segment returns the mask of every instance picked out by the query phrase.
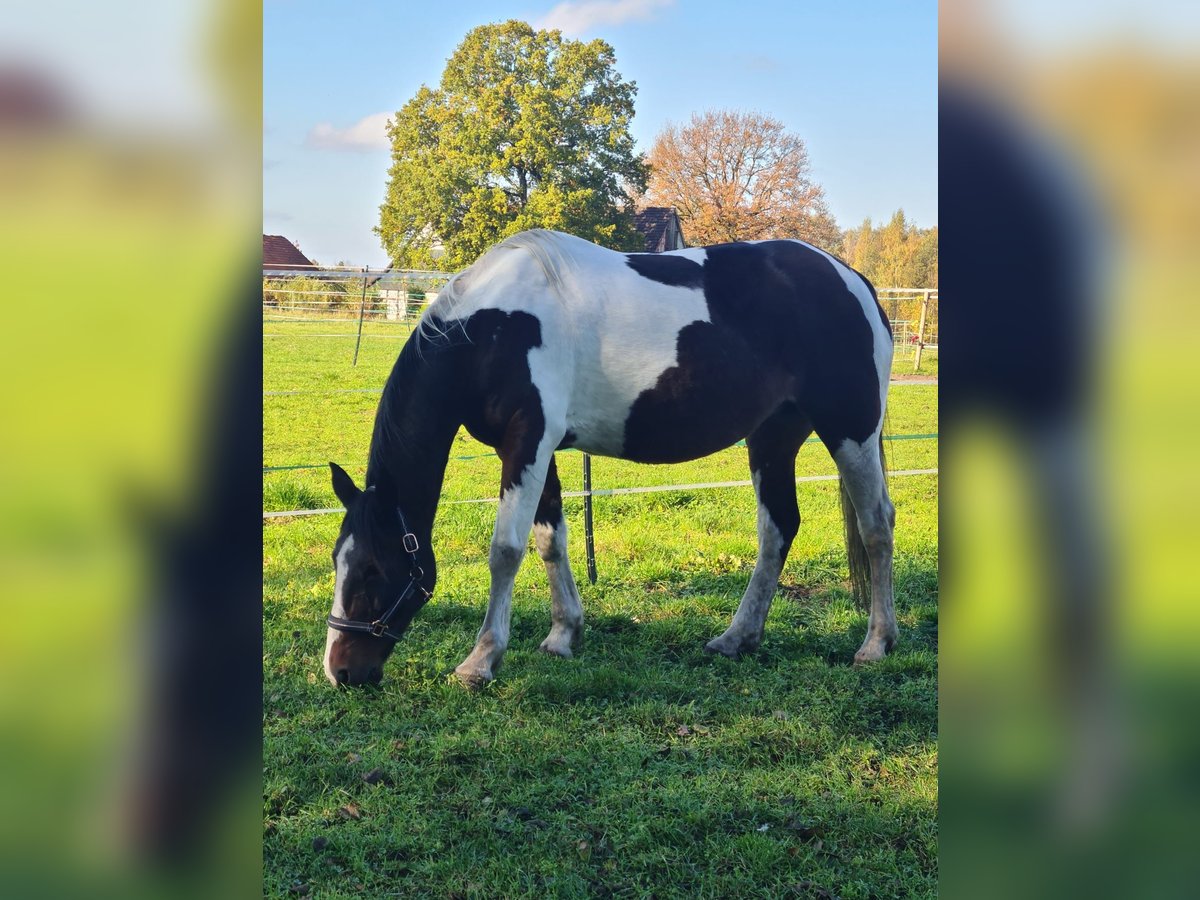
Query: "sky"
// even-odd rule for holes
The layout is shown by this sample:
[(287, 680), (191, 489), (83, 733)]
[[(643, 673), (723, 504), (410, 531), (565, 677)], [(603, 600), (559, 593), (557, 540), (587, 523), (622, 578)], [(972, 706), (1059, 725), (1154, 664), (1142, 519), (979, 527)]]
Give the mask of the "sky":
[(306, 254), (323, 264), (386, 265), (387, 259), (373, 230), (384, 195), (389, 157), (383, 123), (425, 84), (436, 86), (449, 56), (473, 26), (514, 18), (561, 30), (571, 38), (602, 38), (614, 47), (619, 74), (639, 86), (632, 129), (639, 151), (648, 151), (661, 127), (712, 107), (753, 110), (773, 116), (807, 142), (813, 179), (825, 188), (830, 210), (842, 228), (888, 219), (898, 207), (919, 227), (937, 225), (937, 8), (935, 0), (751, 0), (743, 2), (684, 0), (502, 0), (431, 3), (375, 2), (332, 3), (307, 0), (264, 0), (263, 230), (295, 240)]

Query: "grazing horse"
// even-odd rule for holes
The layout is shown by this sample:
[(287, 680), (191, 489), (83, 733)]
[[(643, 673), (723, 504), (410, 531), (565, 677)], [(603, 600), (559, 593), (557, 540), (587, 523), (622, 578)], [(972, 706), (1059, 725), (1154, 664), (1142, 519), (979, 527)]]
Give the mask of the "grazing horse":
[(565, 234), (533, 229), (508, 238), (450, 281), (427, 310), (398, 357), (379, 403), (363, 491), (332, 462), (333, 489), (347, 510), (334, 548), (335, 586), (323, 666), (333, 684), (378, 683), (387, 655), (434, 590), (436, 571), (430, 536), (452, 441), (460, 427), (496, 450), (502, 462), (499, 505), (489, 558), (491, 581), (487, 610), (473, 650), (455, 672), (469, 686), (490, 682), (509, 643), (512, 588), (532, 530), (549, 578), (552, 626), (540, 649), (567, 658), (582, 631), (582, 604), (570, 567), (555, 450), (567, 448), (639, 462), (668, 463), (697, 459), (745, 439), (758, 505), (757, 563), (730, 627), (705, 648), (732, 658), (757, 647), (790, 545), (799, 527), (794, 463), (801, 444), (815, 431), (839, 468), (852, 579), (861, 587), (869, 581), (871, 617), (855, 662), (879, 660), (898, 637), (892, 598), (893, 508), (886, 487), (881, 439), (892, 354), (891, 328), (868, 280), (826, 252), (796, 240), (743, 242), (653, 254), (615, 252)]

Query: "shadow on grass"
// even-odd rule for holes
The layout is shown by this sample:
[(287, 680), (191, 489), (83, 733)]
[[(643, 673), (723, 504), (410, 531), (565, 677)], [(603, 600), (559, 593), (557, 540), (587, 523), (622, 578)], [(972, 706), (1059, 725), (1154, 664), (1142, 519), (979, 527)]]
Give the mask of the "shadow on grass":
[[(521, 597), (514, 613), (508, 654), (489, 691), (550, 705), (602, 703), (619, 705), (650, 702), (687, 703), (705, 692), (727, 689), (730, 684), (814, 677), (817, 672), (850, 671), (866, 626), (867, 614), (856, 608), (843, 587), (834, 582), (808, 586), (789, 581), (778, 592), (761, 647), (735, 661), (705, 652), (705, 643), (725, 630), (747, 578), (738, 572), (720, 575), (705, 572), (681, 581), (681, 590), (662, 593), (662, 602), (634, 613), (606, 612), (585, 614), (585, 632), (572, 660), (549, 657), (535, 650), (550, 629), (549, 602), (541, 606)], [(860, 680), (928, 678), (936, 673), (937, 631), (936, 595), (927, 589), (937, 581), (933, 562), (907, 565), (897, 576), (897, 610), (901, 623), (901, 642), (890, 658), (851, 677)], [(426, 608), (397, 654), (406, 658), (409, 671), (423, 679), (445, 678), (471, 645), (483, 614), (482, 605), (439, 599)], [(904, 714), (882, 704), (869, 717), (877, 723), (902, 721)]]

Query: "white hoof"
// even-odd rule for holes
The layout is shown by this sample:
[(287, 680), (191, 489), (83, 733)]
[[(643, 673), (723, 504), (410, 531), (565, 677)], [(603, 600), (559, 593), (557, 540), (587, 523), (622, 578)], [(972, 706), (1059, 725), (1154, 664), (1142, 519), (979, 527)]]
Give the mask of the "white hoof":
[(464, 662), (455, 669), (455, 675), (462, 684), (469, 689), (476, 690), (483, 688), (493, 680), (494, 676), (491, 670), (477, 665)]
[(895, 645), (895, 637), (891, 638), (877, 635), (869, 635), (854, 656), (854, 665), (860, 665), (875, 662), (882, 660)]
[(552, 635), (547, 637), (539, 646), (540, 651), (550, 655), (568, 659), (573, 657), (570, 640), (556, 637)]
[(746, 653), (752, 652), (757, 648), (759, 641), (746, 639), (740, 636), (732, 635), (728, 631), (704, 645), (706, 652), (717, 653), (732, 659), (736, 659)]
[(572, 647), (576, 644), (578, 636), (583, 629), (554, 625), (547, 637), (539, 646), (539, 650), (548, 654), (565, 658), (573, 657)]

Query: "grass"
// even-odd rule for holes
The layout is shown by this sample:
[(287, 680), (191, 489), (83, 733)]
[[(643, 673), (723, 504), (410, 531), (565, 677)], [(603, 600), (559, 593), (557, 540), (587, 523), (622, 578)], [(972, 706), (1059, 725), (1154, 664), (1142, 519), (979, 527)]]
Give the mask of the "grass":
[[(556, 897), (934, 897), (937, 885), (937, 484), (934, 475), (895, 478), (890, 486), (898, 509), (896, 591), (902, 645), (886, 661), (864, 669), (850, 664), (866, 623), (848, 596), (835, 483), (800, 485), (801, 525), (759, 651), (737, 662), (705, 655), (702, 643), (728, 626), (756, 554), (752, 489), (738, 488), (596, 498), (598, 585), (586, 584), (579, 500), (566, 500), (571, 550), (587, 616), (583, 648), (572, 661), (548, 658), (535, 650), (549, 628), (548, 593), (540, 561), (531, 553), (516, 582), (511, 646), (494, 684), (469, 694), (448, 676), (472, 645), (485, 605), (492, 505), (443, 502), (435, 528), (440, 577), (438, 593), (397, 648), (378, 691), (333, 691), (320, 672), (333, 575), (329, 557), (339, 517), (287, 518), (264, 524), (264, 877), (267, 896)], [(361, 478), (377, 396), (400, 343), (395, 326), (367, 324), (364, 340), (358, 368), (349, 367), (354, 339), (303, 338), (330, 325), (269, 322), (264, 361), (266, 391), (361, 391), (264, 396), (264, 465), (275, 466), (341, 462)], [(597, 487), (746, 479), (745, 449), (735, 448), (694, 464), (650, 467), (597, 458), (592, 469)], [(500, 476), (497, 459), (463, 434), (447, 473), (445, 501), (492, 497)], [(335, 506), (325, 469), (265, 473), (264, 501), (270, 509)], [(936, 386), (900, 385), (893, 388), (890, 432), (936, 433)], [(936, 467), (936, 440), (891, 442), (891, 469)], [(819, 444), (801, 451), (800, 474), (832, 472), (832, 464)], [(559, 464), (566, 491), (580, 486), (579, 454), (562, 453)]]

